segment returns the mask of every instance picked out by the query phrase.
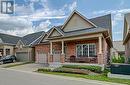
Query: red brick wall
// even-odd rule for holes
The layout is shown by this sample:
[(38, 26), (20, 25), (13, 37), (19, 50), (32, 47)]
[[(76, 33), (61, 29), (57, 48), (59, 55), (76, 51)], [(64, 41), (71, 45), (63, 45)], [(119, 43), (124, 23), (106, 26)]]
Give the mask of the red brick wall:
[(41, 44), (38, 44), (40, 45), (36, 45), (35, 48), (35, 60), (37, 61), (38, 60), (37, 55), (38, 52), (42, 52), (48, 54), (50, 51), (49, 47), (50, 49), (49, 44), (43, 44), (45, 45)]

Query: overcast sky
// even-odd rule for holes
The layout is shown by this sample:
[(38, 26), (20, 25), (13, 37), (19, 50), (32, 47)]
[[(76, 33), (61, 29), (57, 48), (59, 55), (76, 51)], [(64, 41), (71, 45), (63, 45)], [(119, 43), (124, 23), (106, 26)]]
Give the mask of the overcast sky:
[(122, 40), (123, 30), (123, 15), (126, 13), (130, 12), (130, 0), (15, 0), (15, 13), (13, 14), (0, 14), (0, 32), (14, 35), (23, 36), (30, 33), (41, 31), (46, 31), (52, 27), (53, 26), (62, 25), (71, 12), (75, 9), (84, 15), (88, 18), (91, 18), (100, 16), (108, 14), (112, 14), (113, 40)]

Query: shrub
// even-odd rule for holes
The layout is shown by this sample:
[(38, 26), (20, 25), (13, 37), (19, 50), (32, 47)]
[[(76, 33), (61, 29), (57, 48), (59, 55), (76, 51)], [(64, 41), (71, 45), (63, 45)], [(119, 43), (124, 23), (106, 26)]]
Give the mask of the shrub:
[(125, 63), (125, 59), (124, 56), (113, 56), (112, 58), (112, 62), (115, 63)]
[(68, 68), (79, 69), (83, 69), (93, 71), (91, 72), (101, 73), (102, 71), (102, 67), (98, 66), (93, 66), (81, 65), (64, 65), (61, 67)]
[(107, 76), (108, 72), (110, 72), (110, 68), (105, 68), (102, 74), (102, 75)]
[(52, 71), (54, 72), (59, 72), (64, 73), (68, 73), (81, 74), (89, 74), (90, 71), (82, 69), (78, 69), (66, 68), (57, 68)]
[(47, 68), (42, 68), (37, 70), (39, 72), (51, 72), (51, 69)]

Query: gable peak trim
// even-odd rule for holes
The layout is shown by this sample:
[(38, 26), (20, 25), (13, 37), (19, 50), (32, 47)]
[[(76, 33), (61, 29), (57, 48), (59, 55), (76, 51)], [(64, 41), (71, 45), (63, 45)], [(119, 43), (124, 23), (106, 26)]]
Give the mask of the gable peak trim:
[(52, 33), (54, 30), (55, 30), (63, 36), (65, 35), (57, 29), (56, 26), (54, 26), (48, 35), (47, 38), (49, 38), (49, 37)]
[(65, 21), (65, 22), (62, 27), (61, 29), (64, 29), (65, 26), (73, 16), (75, 14), (79, 15), (79, 16), (88, 22), (95, 27), (97, 27), (95, 24), (88, 19), (83, 15), (76, 10), (74, 10), (70, 15)]

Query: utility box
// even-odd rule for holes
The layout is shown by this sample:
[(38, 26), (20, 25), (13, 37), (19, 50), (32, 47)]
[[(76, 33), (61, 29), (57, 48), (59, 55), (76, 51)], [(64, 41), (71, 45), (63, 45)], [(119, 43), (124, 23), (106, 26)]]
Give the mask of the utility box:
[(130, 64), (111, 64), (111, 68), (110, 66), (111, 70), (112, 75), (113, 74), (117, 74), (130, 75)]

